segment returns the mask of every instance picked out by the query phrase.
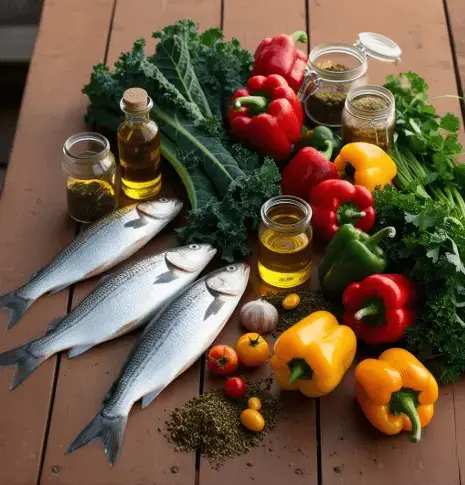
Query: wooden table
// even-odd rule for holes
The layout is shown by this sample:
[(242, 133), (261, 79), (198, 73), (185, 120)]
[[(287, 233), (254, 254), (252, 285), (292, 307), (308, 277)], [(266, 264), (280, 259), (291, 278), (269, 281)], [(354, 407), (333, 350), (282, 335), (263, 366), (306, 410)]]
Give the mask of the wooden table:
[[(267, 485), (367, 484), (452, 485), (461, 483), (461, 469), (465, 464), (465, 383), (461, 382), (442, 388), (436, 414), (419, 445), (411, 445), (407, 436), (385, 437), (370, 427), (354, 404), (352, 372), (331, 396), (310, 401), (293, 392), (281, 396), (286, 410), (276, 430), (269, 434), (263, 446), (214, 470), (206, 460), (197, 460), (195, 453), (176, 453), (163, 436), (164, 423), (170, 411), (212, 384), (197, 363), (142, 412), (136, 405), (129, 420), (121, 455), (113, 470), (109, 468), (100, 443), (96, 442), (70, 455), (63, 455), (68, 445), (99, 409), (102, 397), (115, 377), (136, 336), (128, 336), (99, 347), (71, 361), (64, 355), (49, 360), (15, 391), (9, 392), (12, 369), (0, 369), (0, 485), (35, 484), (208, 485), (253, 483)], [(80, 92), (95, 62), (113, 63), (121, 51), (130, 49), (133, 41), (142, 36), (149, 40), (151, 32), (184, 17), (194, 18), (202, 29), (219, 24), (227, 37), (236, 36), (251, 51), (263, 37), (290, 31), (309, 30), (310, 46), (329, 41), (355, 41), (359, 31), (375, 31), (391, 36), (404, 48), (401, 66), (370, 62), (370, 81), (381, 83), (387, 73), (410, 69), (427, 78), (433, 95), (462, 94), (465, 83), (465, 3), (461, 0), (393, 0), (389, 2), (318, 0), (46, 0), (30, 70), (5, 187), (0, 203), (0, 294), (18, 286), (70, 241), (77, 228), (67, 217), (60, 164), (62, 143), (70, 135), (85, 129), (83, 118), (87, 101)], [(77, 304), (96, 284), (92, 280), (37, 302), (17, 327), (10, 331), (5, 330), (6, 314), (0, 314), (0, 352), (42, 335), (49, 322)], [(236, 314), (219, 339), (232, 344), (239, 331)], [(438, 99), (438, 108), (461, 114), (458, 100)], [(173, 242), (168, 230), (143, 252), (150, 252)], [(259, 288), (252, 283), (249, 296)], [(172, 466), (178, 467), (178, 473), (171, 473)]]

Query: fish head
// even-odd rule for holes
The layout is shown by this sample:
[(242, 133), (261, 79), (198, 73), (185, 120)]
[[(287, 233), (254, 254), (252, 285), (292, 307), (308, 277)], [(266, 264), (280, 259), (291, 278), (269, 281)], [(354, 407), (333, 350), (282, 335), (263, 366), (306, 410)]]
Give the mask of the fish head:
[(142, 202), (138, 204), (136, 208), (138, 213), (142, 216), (148, 217), (152, 219), (162, 220), (167, 219), (171, 219), (181, 211), (183, 204), (180, 200), (173, 198), (167, 198), (163, 197), (156, 200)]
[(166, 260), (169, 266), (173, 266), (177, 269), (187, 272), (198, 272), (205, 268), (217, 252), (210, 244), (190, 244), (190, 245), (172, 249), (166, 253)]
[(210, 292), (215, 296), (223, 295), (230, 296), (241, 296), (245, 290), (246, 286), (247, 286), (250, 272), (250, 266), (244, 263), (234, 263), (220, 269), (211, 274), (206, 280), (206, 284)]

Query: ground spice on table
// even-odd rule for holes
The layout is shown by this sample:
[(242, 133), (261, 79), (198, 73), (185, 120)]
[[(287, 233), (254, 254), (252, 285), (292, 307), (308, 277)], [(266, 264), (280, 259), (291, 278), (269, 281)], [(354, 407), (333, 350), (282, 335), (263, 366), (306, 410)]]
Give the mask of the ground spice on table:
[[(170, 419), (166, 422), (167, 428), (167, 439), (176, 445), (176, 451), (192, 451), (199, 450), (201, 455), (212, 460), (220, 460), (245, 454), (252, 448), (260, 445), (268, 431), (275, 427), (280, 409), (279, 402), (269, 393), (274, 379), (270, 377), (259, 381), (247, 381), (247, 392), (245, 397), (241, 399), (232, 399), (227, 396), (223, 389), (215, 389), (187, 401), (183, 407), (175, 409), (170, 415)], [(247, 408), (247, 401), (248, 397), (259, 397), (262, 403), (261, 413), (265, 420), (265, 427), (263, 431), (255, 433), (244, 428), (240, 422), (240, 412)]]
[(278, 312), (279, 318), (276, 330), (273, 334), (274, 337), (278, 337), (283, 332), (296, 323), (310, 314), (317, 311), (324, 310), (334, 314), (340, 320), (343, 310), (340, 305), (326, 299), (321, 291), (297, 291), (300, 298), (300, 302), (298, 306), (292, 310), (285, 310), (282, 306), (282, 300), (289, 294), (296, 293), (295, 289), (293, 292), (268, 293), (263, 298), (270, 303), (275, 306)]

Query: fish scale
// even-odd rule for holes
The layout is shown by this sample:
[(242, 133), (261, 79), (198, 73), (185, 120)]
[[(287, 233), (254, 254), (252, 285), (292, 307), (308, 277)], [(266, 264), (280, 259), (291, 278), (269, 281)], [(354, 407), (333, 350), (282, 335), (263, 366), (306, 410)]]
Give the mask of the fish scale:
[(132, 350), (117, 379), (113, 385), (103, 407), (99, 413), (78, 436), (67, 451), (71, 452), (97, 438), (101, 438), (111, 466), (117, 458), (122, 442), (129, 412), (135, 402), (141, 398), (143, 408), (149, 404), (166, 386), (187, 369), (203, 354), (216, 338), (234, 311), (247, 285), (250, 269), (246, 264), (241, 263), (223, 268), (212, 273), (192, 284), (152, 319)]
[(114, 274), (107, 277), (74, 309), (58, 321), (53, 322), (46, 335), (38, 339), (6, 352), (0, 354), (0, 366), (16, 365), (17, 368), (11, 388), (15, 388), (41, 364), (57, 352), (69, 349), (69, 357), (77, 356), (95, 345), (120, 336), (144, 324), (173, 297), (193, 282), (217, 252), (208, 244), (198, 245), (194, 244), (158, 253), (126, 266)]
[(74, 239), (65, 249), (52, 259), (50, 263), (33, 275), (30, 281), (14, 291), (0, 297), (0, 308), (4, 307), (10, 311), (9, 328), (16, 324), (34, 301), (41, 296), (49, 292), (54, 293), (76, 282), (104, 272), (130, 256), (143, 246), (159, 232), (178, 214), (182, 207), (182, 203), (175, 199), (160, 199), (153, 201), (145, 202), (124, 207), (108, 215), (91, 225)]

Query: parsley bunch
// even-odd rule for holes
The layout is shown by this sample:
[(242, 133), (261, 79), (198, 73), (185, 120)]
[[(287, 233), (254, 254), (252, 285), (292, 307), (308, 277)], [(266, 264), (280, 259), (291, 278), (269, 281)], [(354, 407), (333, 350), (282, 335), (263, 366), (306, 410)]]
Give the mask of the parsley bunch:
[(459, 140), (459, 119), (450, 112), (441, 117), (432, 105), (428, 103), (428, 85), (417, 73), (407, 72), (396, 77), (388, 76), (385, 86), (394, 96), (396, 108), (396, 119), (394, 147), (390, 154), (397, 164), (398, 174), (395, 182), (399, 188), (417, 194), (425, 199), (429, 198), (444, 203), (452, 213), (465, 220), (465, 202), (461, 194), (465, 193), (465, 166), (456, 164), (455, 158), (464, 152)]

